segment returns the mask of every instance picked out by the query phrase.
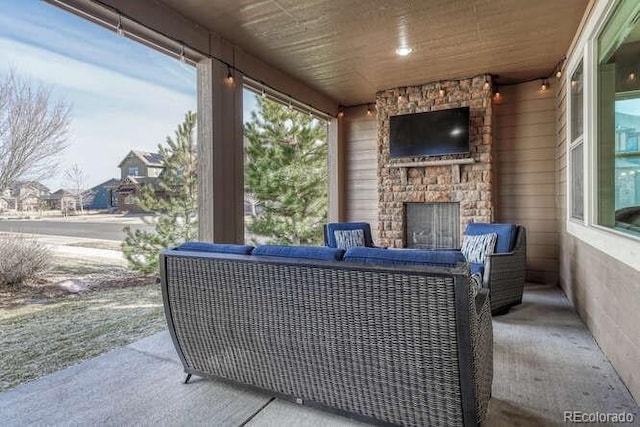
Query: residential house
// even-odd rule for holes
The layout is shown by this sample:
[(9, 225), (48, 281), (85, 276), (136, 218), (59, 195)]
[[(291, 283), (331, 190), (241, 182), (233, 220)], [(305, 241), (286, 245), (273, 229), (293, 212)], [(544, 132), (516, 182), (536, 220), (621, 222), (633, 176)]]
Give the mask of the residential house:
[(0, 212), (12, 211), (17, 209), (16, 204), (16, 200), (12, 197), (11, 196), (11, 191), (10, 189), (6, 189), (0, 197)]
[(36, 181), (19, 181), (10, 186), (10, 196), (15, 202), (16, 210), (23, 211), (35, 211), (40, 208), (43, 198), (50, 194), (50, 190), (42, 184)]
[(115, 178), (112, 178), (87, 190), (86, 194), (83, 199), (84, 209), (100, 210), (111, 209), (117, 207), (117, 197), (116, 190), (121, 181)]
[[(88, 0), (58, 0), (54, 3), (120, 32), (119, 17), (128, 16), (126, 32), (197, 66), (200, 187), (199, 214), (200, 239), (207, 241), (241, 243), (244, 238), (242, 127), (242, 91), (247, 88), (328, 120), (329, 214), (330, 221), (369, 220), (377, 243), (393, 247), (406, 246), (406, 213), (408, 203), (458, 203), (460, 212), (459, 233), (469, 223), (484, 221), (518, 223), (527, 227), (527, 279), (561, 288), (637, 402), (640, 398), (640, 299), (640, 233), (619, 223), (636, 223), (625, 213), (639, 207), (637, 122), (640, 111), (640, 69), (637, 62), (640, 43), (640, 3), (636, 0), (544, 0), (372, 2), (368, 1), (331, 2), (325, 1), (263, 2), (247, 8), (247, 2), (161, 0), (103, 0), (99, 6)], [(389, 156), (389, 120), (392, 115), (470, 107), (470, 153), (457, 165), (451, 157), (394, 159)], [(545, 328), (545, 319), (527, 319), (532, 327)], [(137, 172), (123, 169), (123, 178)]]
[(50, 209), (59, 210), (65, 212), (65, 213), (74, 212), (79, 208), (78, 203), (78, 199), (74, 192), (68, 189), (60, 189), (44, 197), (43, 200), (48, 206)]
[(121, 170), (121, 179), (119, 184), (115, 189), (118, 210), (130, 212), (140, 212), (141, 208), (137, 205), (137, 200), (140, 195), (143, 186), (155, 186), (158, 178), (163, 169), (162, 162), (162, 157), (157, 153), (148, 152), (136, 150), (131, 150), (118, 166)]

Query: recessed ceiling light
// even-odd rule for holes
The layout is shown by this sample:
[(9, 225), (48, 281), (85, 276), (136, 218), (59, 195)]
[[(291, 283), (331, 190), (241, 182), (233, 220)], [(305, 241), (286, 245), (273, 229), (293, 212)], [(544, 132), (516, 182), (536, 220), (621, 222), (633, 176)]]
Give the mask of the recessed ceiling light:
[(398, 47), (395, 51), (396, 54), (400, 56), (406, 56), (410, 54), (412, 52), (412, 48), (408, 46), (400, 46), (402, 47)]

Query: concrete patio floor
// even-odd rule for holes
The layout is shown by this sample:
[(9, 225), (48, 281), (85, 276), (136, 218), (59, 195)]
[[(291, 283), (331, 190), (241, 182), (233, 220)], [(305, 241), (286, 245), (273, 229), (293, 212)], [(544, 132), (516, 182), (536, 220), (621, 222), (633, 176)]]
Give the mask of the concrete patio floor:
[[(168, 332), (163, 332), (0, 394), (0, 426), (47, 425), (128, 425), (291, 426), (361, 426), (366, 425), (340, 416), (273, 398), (268, 393), (248, 391), (244, 388), (194, 377), (189, 385), (184, 385), (181, 365), (173, 348)], [(564, 425), (564, 411), (631, 413), (635, 415), (635, 425), (640, 425), (640, 409), (567, 300), (558, 288), (530, 284), (526, 289), (523, 304), (512, 309), (508, 314), (494, 318), (494, 371), (493, 394), (485, 426), (517, 426)]]

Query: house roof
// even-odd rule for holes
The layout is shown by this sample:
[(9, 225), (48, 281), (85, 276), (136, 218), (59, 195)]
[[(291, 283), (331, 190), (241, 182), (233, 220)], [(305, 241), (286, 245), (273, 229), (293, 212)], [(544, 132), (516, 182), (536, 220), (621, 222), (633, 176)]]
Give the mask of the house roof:
[(120, 179), (112, 178), (99, 184), (91, 188), (90, 191), (96, 191), (102, 188), (113, 188), (117, 187), (120, 183)]
[(118, 184), (116, 192), (122, 190), (120, 189), (126, 188), (137, 187), (143, 185), (156, 185), (157, 181), (158, 181), (158, 177), (140, 177), (129, 175)]
[(159, 153), (143, 151), (139, 150), (131, 150), (119, 164), (118, 167), (120, 168), (125, 161), (132, 156), (139, 158), (145, 165), (153, 167), (162, 167), (162, 157)]
[[(566, 53), (588, 4), (589, 0), (461, 0), (451, 1), (351, 0), (344, 2), (329, 0), (301, 0), (289, 2), (236, 0), (162, 0), (165, 4), (197, 25), (214, 32), (250, 54), (296, 78), (344, 105), (353, 105), (374, 101), (376, 92), (391, 88), (418, 85), (434, 81), (464, 78), (489, 73), (498, 76), (501, 81), (530, 79), (550, 75)], [(403, 44), (410, 46), (414, 51), (404, 58), (395, 54), (395, 50)]]
[(41, 191), (41, 192), (48, 193), (50, 192), (50, 189), (44, 185), (39, 182), (35, 181), (15, 181), (10, 187), (11, 190), (14, 191), (20, 188), (28, 186), (34, 187)]

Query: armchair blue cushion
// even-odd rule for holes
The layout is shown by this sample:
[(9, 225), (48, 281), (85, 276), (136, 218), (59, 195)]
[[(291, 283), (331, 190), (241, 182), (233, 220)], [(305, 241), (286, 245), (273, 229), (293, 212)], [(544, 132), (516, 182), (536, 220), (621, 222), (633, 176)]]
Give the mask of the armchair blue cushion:
[(324, 226), (324, 234), (325, 246), (332, 248), (337, 248), (338, 246), (335, 234), (336, 231), (353, 230), (362, 230), (364, 234), (364, 246), (369, 247), (375, 247), (372, 238), (372, 234), (370, 224), (366, 222), (342, 222), (338, 223), (329, 223)]
[(482, 277), (484, 275), (484, 271), (485, 265), (481, 263), (469, 263), (470, 271), (473, 274), (478, 274)]
[(508, 253), (512, 251), (516, 240), (517, 228), (516, 224), (485, 223), (469, 223), (466, 228), (465, 235), (477, 235), (495, 233), (497, 234), (497, 239), (494, 253)]

